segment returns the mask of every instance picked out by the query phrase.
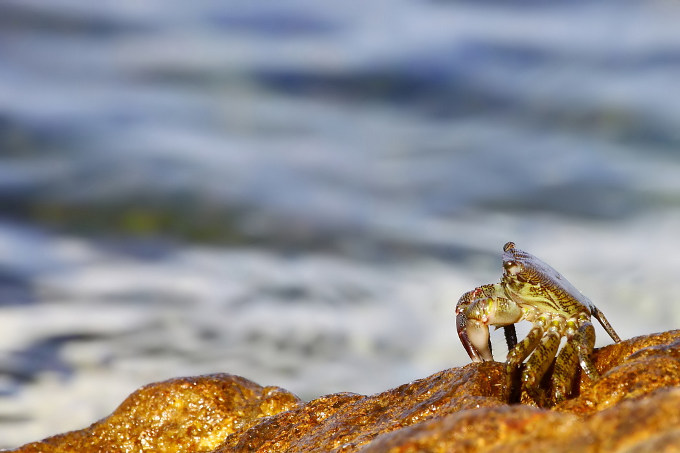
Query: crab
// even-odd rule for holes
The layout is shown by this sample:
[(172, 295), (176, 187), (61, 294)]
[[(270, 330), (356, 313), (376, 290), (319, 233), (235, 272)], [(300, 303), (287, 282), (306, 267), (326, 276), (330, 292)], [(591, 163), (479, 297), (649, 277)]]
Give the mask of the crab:
[[(493, 361), (488, 326), (504, 327), (509, 352), (506, 359), (506, 368), (510, 389), (523, 362), (529, 357), (521, 373), (520, 387), (540, 405), (556, 404), (570, 397), (579, 365), (590, 379), (597, 380), (599, 375), (591, 359), (595, 341), (595, 332), (590, 316), (595, 317), (613, 340), (618, 343), (620, 339), (602, 312), (559, 273), (550, 266), (532, 255), (516, 248), (514, 242), (507, 242), (503, 248), (503, 274), (500, 283), (483, 285), (462, 295), (456, 306), (456, 321), (458, 334), (465, 349), (473, 362)], [(523, 320), (531, 322), (533, 326), (525, 339), (517, 343), (514, 324)], [(553, 371), (548, 384), (543, 380), (554, 360)], [(566, 337), (566, 342), (558, 354), (562, 337)], [(538, 389), (544, 384), (549, 387), (546, 393)]]

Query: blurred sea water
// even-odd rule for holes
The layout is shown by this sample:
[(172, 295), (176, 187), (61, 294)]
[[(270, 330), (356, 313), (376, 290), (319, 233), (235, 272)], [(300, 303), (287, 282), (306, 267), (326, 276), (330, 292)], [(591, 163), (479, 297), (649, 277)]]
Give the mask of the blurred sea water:
[[(596, 303), (624, 339), (680, 326), (680, 234), (680, 95), (676, 94), (680, 71), (680, 7), (672, 2), (601, 2), (393, 1), (150, 1), (5, 0), (0, 7), (0, 448), (9, 448), (67, 430), (81, 428), (108, 414), (140, 385), (173, 377), (215, 372), (236, 373), (264, 385), (280, 385), (307, 399), (342, 390), (371, 394), (469, 361), (455, 334), (453, 309), (462, 292), (499, 279), (501, 247), (508, 239), (552, 265)], [(493, 334), (497, 360), (504, 359), (502, 334)], [(598, 346), (610, 341), (597, 326)]]

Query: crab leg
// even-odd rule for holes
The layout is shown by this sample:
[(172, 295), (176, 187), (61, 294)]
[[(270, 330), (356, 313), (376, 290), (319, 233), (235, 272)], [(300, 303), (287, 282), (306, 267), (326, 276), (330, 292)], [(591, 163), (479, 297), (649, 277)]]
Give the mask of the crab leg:
[(545, 330), (546, 320), (539, 318), (539, 321), (535, 323), (526, 338), (517, 344), (517, 346), (508, 353), (506, 360), (508, 371), (512, 371), (526, 359), (536, 347), (543, 336)]
[(593, 306), (591, 308), (592, 314), (599, 322), (602, 326), (607, 332), (614, 342), (618, 343), (622, 341), (604, 315), (600, 310)]
[(560, 344), (561, 336), (556, 330), (550, 329), (546, 333), (526, 364), (522, 373), (522, 382), (528, 388), (534, 388), (545, 374), (550, 366)]
[[(456, 321), (458, 334), (462, 343), (471, 359), (476, 362), (493, 360), (489, 339), (488, 325), (506, 326), (516, 323), (521, 319), (522, 311), (519, 305), (505, 297), (503, 287), (499, 284), (487, 284), (466, 293), (460, 298), (456, 308)], [(508, 334), (506, 329), (506, 340)]]
[[(571, 330), (572, 334), (567, 336), (567, 340), (564, 346), (556, 358), (553, 373), (551, 380), (552, 397), (555, 404), (565, 400), (571, 392), (575, 377), (574, 370), (576, 369), (578, 361), (578, 354), (576, 348), (576, 336)], [(572, 323), (574, 321), (568, 321), (567, 324)]]
[(506, 340), (508, 351), (512, 350), (517, 344), (517, 338), (515, 326), (514, 324), (509, 324), (511, 325), (504, 326), (504, 333)]
[[(543, 336), (545, 329), (546, 321), (539, 321), (541, 322), (536, 322), (526, 337), (511, 350), (508, 353), (506, 360), (507, 384), (507, 388), (513, 388), (513, 384), (515, 372), (520, 364), (533, 352)], [(511, 395), (511, 400), (514, 399)]]
[(589, 320), (585, 320), (581, 324), (574, 338), (574, 342), (576, 346), (580, 365), (583, 370), (591, 380), (597, 380), (599, 375), (590, 357), (594, 349), (595, 339), (595, 331), (593, 325)]
[(568, 397), (573, 385), (575, 375), (573, 372), (578, 362), (583, 370), (591, 379), (595, 380), (600, 376), (592, 362), (590, 356), (594, 348), (595, 336), (594, 328), (591, 322), (583, 318), (580, 322), (580, 326), (575, 334), (569, 338), (556, 359), (551, 384), (554, 403), (559, 403)]

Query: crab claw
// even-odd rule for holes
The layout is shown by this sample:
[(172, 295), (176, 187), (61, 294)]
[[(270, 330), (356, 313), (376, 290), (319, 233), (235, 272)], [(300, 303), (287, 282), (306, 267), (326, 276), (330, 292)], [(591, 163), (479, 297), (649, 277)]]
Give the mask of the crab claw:
[(517, 343), (514, 324), (522, 318), (522, 310), (520, 306), (503, 295), (503, 287), (499, 284), (487, 284), (466, 293), (460, 298), (456, 307), (456, 321), (459, 338), (471, 359), (476, 362), (493, 360), (489, 334), (489, 326), (504, 327), (508, 348), (512, 349)]
[[(479, 344), (478, 340), (485, 335), (478, 335), (480, 328), (470, 329), (467, 325), (467, 319), (464, 313), (459, 313), (456, 318), (457, 329), (460, 340), (469, 356), (473, 362), (479, 362), (487, 360), (492, 360), (490, 343), (488, 341), (489, 337), (488, 328), (486, 328), (486, 333), (487, 341), (482, 347), (478, 348)], [(473, 331), (472, 340), (469, 334), (469, 330)], [(489, 359), (485, 357), (491, 356)]]
[(474, 307), (480, 292), (478, 288), (463, 295), (460, 299), (456, 307), (456, 321), (457, 331), (461, 342), (469, 356), (473, 362), (489, 361), (493, 360), (489, 332), (488, 327), (484, 320), (470, 319), (468, 316), (469, 309)]

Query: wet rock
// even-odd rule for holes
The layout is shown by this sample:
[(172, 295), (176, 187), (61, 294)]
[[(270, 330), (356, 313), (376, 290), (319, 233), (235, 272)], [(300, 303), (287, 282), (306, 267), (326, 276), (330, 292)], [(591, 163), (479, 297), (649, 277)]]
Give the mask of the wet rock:
[(230, 434), (251, 425), (260, 418), (273, 415), (299, 406), (303, 403), (294, 395), (278, 387), (262, 387), (242, 377), (226, 374), (216, 374), (205, 376), (174, 379), (145, 386), (132, 394), (120, 405), (112, 415), (84, 429), (52, 437), (40, 442), (29, 444), (14, 451), (30, 453), (105, 452), (109, 453), (146, 451), (167, 452), (211, 451), (221, 444)]
[(580, 395), (576, 398), (566, 401), (554, 408), (558, 410), (581, 414), (593, 413), (610, 407), (623, 400), (641, 397), (658, 389), (680, 385), (680, 330), (638, 337), (605, 347), (595, 352), (594, 359), (595, 365), (601, 373), (600, 379), (593, 384), (586, 376), (581, 376)]
[(508, 396), (503, 386), (496, 385), (503, 380), (504, 368), (500, 363), (489, 362), (444, 371), (374, 396), (365, 396), (349, 394), (332, 395), (312, 401), (305, 406), (263, 421), (249, 429), (231, 436), (217, 452), (250, 451), (356, 451), (358, 447), (367, 444), (380, 435), (451, 413), (485, 407), (496, 407), (504, 405)]
[(432, 420), (381, 436), (361, 451), (363, 453), (373, 453), (394, 451), (423, 452), (469, 452), (490, 451), (496, 447), (504, 453), (512, 443), (532, 439), (528, 443), (530, 447), (550, 433), (550, 438), (571, 431), (572, 426), (580, 424), (580, 420), (576, 416), (549, 411), (525, 405), (506, 405), (501, 407), (467, 410)]
[(582, 375), (579, 383), (578, 396), (550, 409), (523, 404), (508, 405), (503, 363), (486, 362), (443, 371), (426, 378), (371, 396), (343, 393), (325, 396), (305, 404), (281, 388), (260, 386), (230, 374), (172, 380), (144, 387), (130, 396), (111, 416), (83, 430), (57, 436), (19, 448), (16, 452), (115, 452), (148, 450), (158, 452), (305, 452), (314, 451), (347, 452), (436, 452), (593, 451), (676, 451), (680, 436), (680, 330), (631, 339), (596, 351), (593, 361), (603, 376), (595, 384)]

